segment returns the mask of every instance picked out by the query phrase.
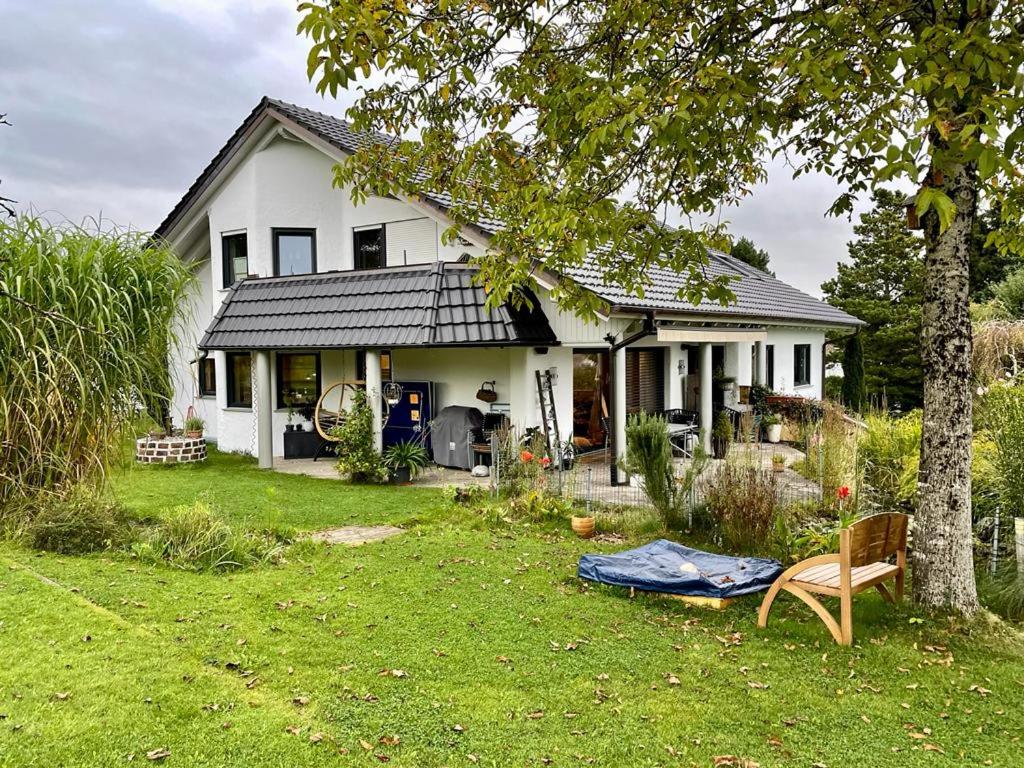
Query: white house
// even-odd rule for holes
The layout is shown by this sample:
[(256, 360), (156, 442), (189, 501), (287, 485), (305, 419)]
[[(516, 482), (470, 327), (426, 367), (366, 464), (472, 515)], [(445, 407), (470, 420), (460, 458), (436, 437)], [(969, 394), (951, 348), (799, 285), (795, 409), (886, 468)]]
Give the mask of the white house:
[[(377, 394), (386, 381), (432, 383), (432, 414), (451, 404), (503, 411), (518, 428), (541, 425), (537, 372), (551, 373), (553, 400), (562, 440), (572, 439), (582, 448), (610, 442), (622, 447), (626, 414), (638, 410), (688, 409), (699, 412), (701, 424), (710, 424), (714, 403), (739, 406), (745, 386), (761, 382), (777, 392), (818, 398), (822, 395), (825, 332), (858, 327), (861, 321), (725, 254), (710, 253), (710, 272), (735, 275), (736, 302), (727, 308), (711, 302), (693, 305), (677, 298), (680, 276), (657, 269), (644, 299), (631, 296), (586, 265), (571, 276), (603, 300), (605, 315), (595, 325), (558, 310), (547, 294), (554, 276), (536, 277), (534, 310), (485, 311), (483, 290), (473, 284), (467, 257), (484, 253), (497, 222), (464, 228), (457, 244), (442, 244), (440, 234), (450, 225), (443, 198), (410, 200), (377, 197), (355, 207), (347, 191), (333, 188), (331, 166), (371, 137), (354, 132), (341, 119), (264, 97), (156, 230), (194, 270), (200, 285), (174, 366), (176, 420), (193, 405), (221, 449), (257, 454), (263, 467), (282, 454), (289, 405), (312, 403), (336, 381), (359, 380)], [(498, 401), (484, 404), (475, 397), (484, 382), (493, 382)]]

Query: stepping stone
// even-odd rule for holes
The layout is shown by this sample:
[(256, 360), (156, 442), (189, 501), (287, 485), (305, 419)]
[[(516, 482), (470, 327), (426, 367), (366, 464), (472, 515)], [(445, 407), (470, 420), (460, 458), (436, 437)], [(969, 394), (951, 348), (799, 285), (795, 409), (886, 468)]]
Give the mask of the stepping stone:
[(351, 526), (323, 530), (313, 533), (311, 537), (314, 541), (321, 541), (330, 544), (344, 544), (350, 546), (357, 546), (369, 542), (381, 540), (404, 533), (403, 529), (391, 526)]

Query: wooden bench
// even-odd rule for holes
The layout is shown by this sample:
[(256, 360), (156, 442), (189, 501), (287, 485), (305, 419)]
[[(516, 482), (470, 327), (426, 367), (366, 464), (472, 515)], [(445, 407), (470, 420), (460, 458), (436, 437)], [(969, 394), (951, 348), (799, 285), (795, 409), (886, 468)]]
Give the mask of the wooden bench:
[[(771, 586), (760, 607), (757, 626), (765, 628), (773, 602), (781, 590), (785, 590), (802, 600), (821, 618), (838, 644), (852, 645), (852, 596), (874, 586), (890, 604), (903, 598), (905, 578), (908, 516), (895, 513), (884, 513), (866, 517), (841, 530), (839, 553), (812, 557), (789, 568)], [(840, 619), (839, 623), (812, 594), (840, 597)], [(883, 583), (894, 579), (895, 598)], [(888, 562), (895, 555), (895, 562)]]

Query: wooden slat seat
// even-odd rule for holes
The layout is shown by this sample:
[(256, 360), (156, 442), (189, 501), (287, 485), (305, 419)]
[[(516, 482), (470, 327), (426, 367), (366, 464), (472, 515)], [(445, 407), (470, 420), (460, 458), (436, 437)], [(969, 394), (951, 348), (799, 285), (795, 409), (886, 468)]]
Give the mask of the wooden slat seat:
[[(792, 582), (816, 593), (836, 596), (840, 596), (841, 568), (839, 563), (820, 565), (810, 569), (793, 578)], [(878, 562), (869, 565), (851, 568), (851, 586), (854, 594), (865, 590), (894, 577), (900, 569), (896, 565), (883, 562)]]
[[(889, 603), (902, 598), (905, 579), (906, 563), (907, 515), (886, 513), (870, 516), (858, 521), (840, 532), (840, 550), (838, 554), (821, 555), (798, 563), (785, 571), (770, 588), (761, 605), (758, 621), (759, 627), (765, 627), (772, 604), (780, 591), (788, 591), (812, 608), (825, 624), (837, 642), (844, 645), (852, 645), (852, 596), (874, 586)], [(840, 597), (840, 623), (835, 619), (811, 593)], [(895, 581), (895, 599), (883, 583), (889, 580)], [(892, 556), (896, 562), (888, 562)]]

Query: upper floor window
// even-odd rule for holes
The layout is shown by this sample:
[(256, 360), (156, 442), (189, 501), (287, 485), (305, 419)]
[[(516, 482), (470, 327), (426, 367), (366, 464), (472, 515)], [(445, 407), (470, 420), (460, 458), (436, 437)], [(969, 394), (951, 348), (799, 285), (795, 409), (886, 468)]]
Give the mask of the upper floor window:
[(222, 235), (223, 285), (226, 289), (239, 280), (246, 278), (248, 274), (247, 237), (245, 232)]
[(386, 266), (386, 253), (385, 230), (384, 225), (370, 228), (362, 228), (354, 230), (353, 252), (354, 256), (354, 268), (358, 270), (380, 268)]
[(232, 352), (226, 354), (227, 392), (226, 403), (228, 407), (252, 408), (251, 354), (247, 352)]
[(811, 344), (796, 344), (794, 347), (794, 386), (805, 386), (811, 383)]
[(199, 360), (198, 373), (198, 387), (200, 396), (212, 396), (216, 395), (216, 376), (215, 361), (213, 357), (206, 357)]
[(273, 233), (273, 252), (274, 272), (275, 276), (281, 276), (316, 273), (316, 229), (296, 229), (274, 228)]

